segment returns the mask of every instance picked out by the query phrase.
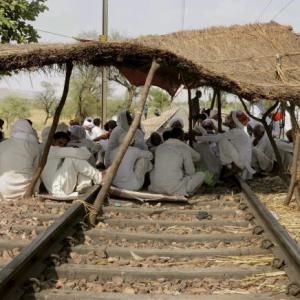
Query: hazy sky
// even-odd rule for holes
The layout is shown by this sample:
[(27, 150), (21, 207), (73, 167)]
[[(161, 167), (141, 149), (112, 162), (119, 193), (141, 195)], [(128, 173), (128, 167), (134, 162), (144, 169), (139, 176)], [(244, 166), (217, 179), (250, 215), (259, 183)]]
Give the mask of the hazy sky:
[[(258, 21), (267, 22), (273, 19), (285, 6), (289, 4), (274, 20), (280, 23), (292, 25), (296, 32), (300, 32), (300, 20), (299, 16), (300, 6), (300, 0), (178, 0), (108, 0), (109, 6), (109, 31), (118, 31), (129, 37), (150, 34), (162, 34), (177, 31), (183, 29), (198, 29), (220, 25), (244, 24), (255, 22), (265, 9)], [(34, 24), (35, 28), (69, 36), (75, 36), (82, 32), (93, 31), (101, 32), (102, 16), (102, 0), (47, 0), (49, 10), (41, 15)], [(10, 87), (18, 89), (35, 90), (39, 88), (40, 75), (33, 74), (30, 81), (28, 75), (0, 81), (0, 87)], [(61, 37), (40, 32), (41, 42), (72, 42), (72, 38)]]

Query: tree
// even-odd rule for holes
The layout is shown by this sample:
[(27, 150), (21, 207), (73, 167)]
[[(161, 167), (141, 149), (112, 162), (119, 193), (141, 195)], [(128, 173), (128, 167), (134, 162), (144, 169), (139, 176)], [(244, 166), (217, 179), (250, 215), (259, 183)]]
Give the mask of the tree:
[(149, 107), (153, 110), (157, 108), (161, 110), (165, 109), (165, 108), (170, 106), (171, 102), (171, 98), (169, 94), (163, 90), (159, 88), (155, 87), (152, 87), (149, 94)]
[(29, 22), (35, 21), (37, 16), (42, 12), (46, 11), (48, 7), (44, 4), (47, 0), (34, 0), (30, 1), (22, 0), (5, 0), (7, 1), (0, 0), (0, 29), (1, 43), (8, 43), (12, 41), (19, 43), (24, 43), (37, 42), (39, 36), (37, 32)]
[(41, 81), (41, 85), (44, 89), (43, 91), (39, 93), (35, 99), (35, 102), (38, 106), (41, 109), (45, 112), (46, 116), (44, 121), (44, 125), (46, 125), (49, 118), (53, 117), (55, 110), (57, 102), (58, 101), (55, 95), (55, 90), (54, 85), (48, 82), (43, 81), (42, 83)]
[(4, 100), (0, 102), (0, 115), (6, 122), (7, 130), (9, 126), (15, 119), (24, 119), (30, 117), (29, 104), (25, 99), (18, 96), (8, 96), (4, 98)]

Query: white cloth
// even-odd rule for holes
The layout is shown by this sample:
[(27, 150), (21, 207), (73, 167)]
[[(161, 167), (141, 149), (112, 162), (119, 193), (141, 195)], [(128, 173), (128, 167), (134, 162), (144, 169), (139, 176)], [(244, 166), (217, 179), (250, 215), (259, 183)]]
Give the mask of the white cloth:
[(36, 133), (29, 122), (26, 120), (22, 120), (22, 119), (15, 122), (12, 128), (12, 132), (11, 137), (28, 141), (33, 143), (37, 143), (38, 142)]
[(282, 159), (283, 166), (285, 171), (288, 171), (290, 168), (292, 163), (293, 157), (293, 143), (288, 143), (281, 141), (276, 141), (277, 146), (281, 157)]
[(268, 137), (266, 133), (265, 132), (259, 141), (256, 146), (253, 147), (252, 152), (252, 165), (255, 170), (259, 172), (260, 171), (269, 172), (272, 170), (274, 161), (275, 161), (275, 157), (273, 149)]
[(0, 200), (11, 200), (19, 198), (23, 196), (31, 181), (33, 173), (37, 166), (40, 158), (40, 148), (37, 142), (32, 142), (24, 139), (14, 138), (10, 138), (0, 143)]
[(91, 154), (87, 148), (83, 147), (79, 148), (53, 146), (50, 149), (47, 162), (42, 174), (42, 180), (48, 192), (52, 194), (65, 196), (71, 194), (77, 188), (78, 189), (92, 185), (92, 180), (95, 184), (99, 184), (101, 179), (101, 173), (90, 165), (87, 160), (89, 159)]
[[(119, 115), (117, 121), (117, 127), (114, 128), (110, 136), (105, 154), (104, 162), (106, 166), (107, 167), (111, 165), (112, 161), (112, 151), (119, 146), (120, 135), (121, 136), (125, 134), (128, 130), (130, 126), (129, 126), (127, 118), (126, 111), (122, 111)], [(142, 150), (146, 150), (148, 149), (146, 144), (144, 140), (144, 136), (143, 132), (139, 129), (137, 129), (137, 130), (134, 137), (134, 146), (137, 147)]]
[(230, 130), (221, 134), (195, 137), (198, 142), (217, 142), (219, 147), (220, 158), (222, 165), (226, 165), (234, 162), (239, 168), (243, 169), (249, 173), (249, 176), (244, 173), (244, 177), (248, 177), (256, 171), (251, 168), (252, 152), (252, 147), (251, 140), (248, 135), (244, 132), (243, 128), (237, 128), (230, 129)]
[[(129, 190), (139, 190), (143, 185), (145, 177), (146, 172), (149, 172), (152, 168), (151, 160), (154, 158), (151, 152), (139, 149), (135, 147), (129, 146), (123, 158), (116, 174), (114, 178), (112, 183), (117, 187)], [(119, 149), (119, 147), (112, 151), (112, 158), (114, 159)]]
[(202, 184), (205, 175), (201, 172), (195, 173), (195, 169), (192, 158), (192, 153), (185, 143), (172, 138), (157, 147), (155, 154), (155, 162), (154, 169), (151, 171), (150, 176), (151, 183), (149, 187), (149, 191), (160, 193), (173, 194), (188, 195), (194, 193), (197, 188)]

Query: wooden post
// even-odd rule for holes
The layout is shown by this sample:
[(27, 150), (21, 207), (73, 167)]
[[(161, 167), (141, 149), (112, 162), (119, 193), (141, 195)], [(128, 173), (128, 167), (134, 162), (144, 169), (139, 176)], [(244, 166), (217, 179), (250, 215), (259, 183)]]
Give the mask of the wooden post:
[(221, 133), (222, 131), (222, 113), (221, 104), (222, 106), (221, 99), (221, 93), (220, 89), (217, 89), (216, 93), (217, 95), (217, 100), (218, 116), (218, 132)]
[(45, 166), (52, 141), (53, 136), (57, 127), (57, 125), (59, 121), (60, 115), (66, 100), (68, 94), (70, 79), (72, 72), (73, 66), (72, 62), (67, 62), (66, 65), (66, 75), (65, 80), (64, 87), (61, 99), (56, 109), (53, 120), (45, 147), (44, 147), (42, 156), (38, 166), (33, 175), (33, 176), (32, 180), (25, 193), (24, 198), (28, 198), (33, 196), (34, 188)]
[(250, 113), (250, 112), (243, 99), (239, 96), (239, 98), (246, 112), (250, 117), (259, 122), (264, 126), (266, 132), (274, 152), (279, 169), (279, 175), (285, 184), (288, 185), (288, 178), (285, 173), (284, 173), (282, 160), (277, 146), (272, 135), (272, 132), (266, 121), (266, 118), (270, 112), (271, 112), (275, 109), (279, 102), (280, 101), (278, 101), (266, 111), (263, 115), (261, 119), (256, 117)]
[(214, 87), (213, 92), (213, 97), (211, 103), (210, 110), (212, 110), (215, 104), (216, 94), (217, 96), (217, 91)]
[(291, 169), (291, 179), (290, 184), (288, 190), (287, 196), (284, 202), (285, 205), (289, 205), (290, 202), (292, 198), (294, 191), (294, 190), (298, 184), (297, 179), (298, 181), (297, 174), (298, 168), (299, 150), (300, 140), (300, 136), (299, 131), (297, 135), (296, 133), (296, 139), (294, 145), (293, 157)]
[(193, 142), (192, 135), (193, 126), (192, 109), (192, 103), (191, 90), (192, 89), (188, 88), (188, 99), (189, 115), (188, 119), (189, 121), (189, 126), (188, 130), (189, 138), (189, 143), (191, 147), (193, 146)]
[[(123, 142), (120, 147), (112, 164), (107, 171), (105, 178), (102, 184), (102, 187), (95, 201), (94, 206), (96, 213), (100, 212), (105, 198), (108, 192), (113, 179), (123, 158), (134, 135), (140, 123), (144, 107), (149, 91), (155, 72), (159, 68), (159, 64), (154, 60), (153, 61), (150, 70), (147, 76), (146, 80), (138, 106), (137, 110), (135, 112), (135, 116), (133, 121), (127, 133)], [(91, 224), (94, 225), (96, 220), (96, 214), (90, 214), (89, 219)]]

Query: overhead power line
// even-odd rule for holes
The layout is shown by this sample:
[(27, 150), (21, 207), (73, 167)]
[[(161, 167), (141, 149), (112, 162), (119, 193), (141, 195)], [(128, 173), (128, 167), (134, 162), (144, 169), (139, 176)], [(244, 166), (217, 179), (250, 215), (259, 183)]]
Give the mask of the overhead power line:
[(274, 15), (274, 17), (270, 20), (272, 21), (280, 15), (287, 7), (295, 1), (296, 0), (290, 0), (289, 2), (278, 11), (279, 12)]
[(95, 42), (95, 40), (89, 39), (80, 38), (72, 36), (62, 34), (53, 32), (40, 29), (36, 29), (37, 31), (53, 35), (61, 37), (64, 37), (76, 40), (76, 41), (85, 42)]
[(268, 3), (263, 9), (260, 13), (256, 20), (257, 23), (259, 20), (268, 8), (272, 2), (274, 0), (270, 0)]

